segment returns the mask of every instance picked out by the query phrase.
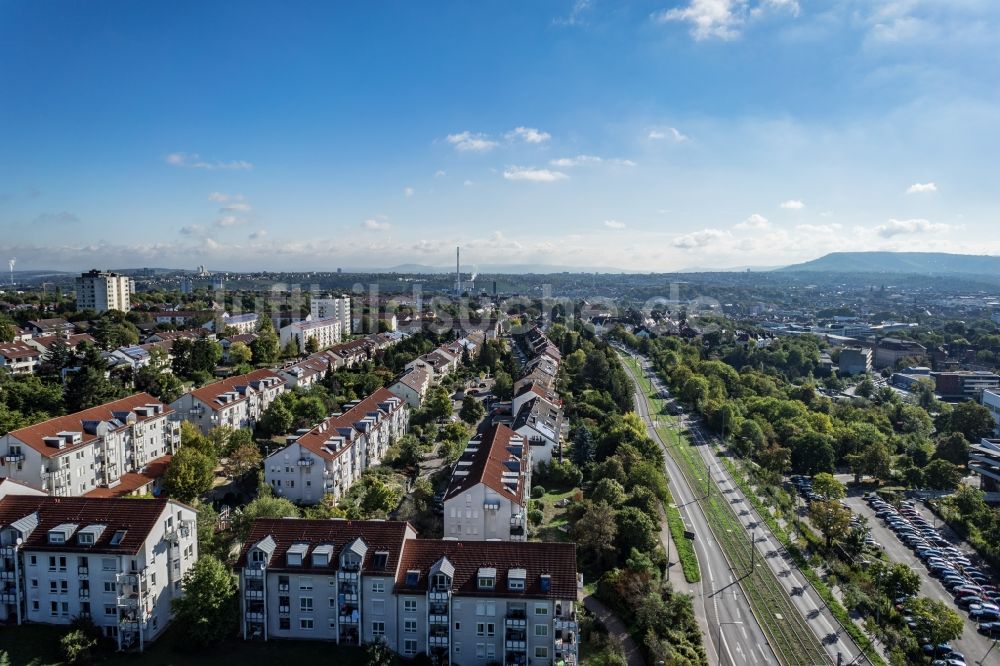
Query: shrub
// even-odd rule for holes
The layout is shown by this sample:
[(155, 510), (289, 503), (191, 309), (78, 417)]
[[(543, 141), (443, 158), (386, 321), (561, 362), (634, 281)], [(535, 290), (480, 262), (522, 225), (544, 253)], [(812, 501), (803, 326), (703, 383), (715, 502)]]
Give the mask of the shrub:
[(82, 629), (75, 629), (64, 635), (60, 641), (61, 650), (66, 662), (70, 664), (86, 664), (90, 663), (94, 649), (97, 645), (97, 640)]
[(541, 498), (546, 492), (544, 487), (540, 485), (535, 485), (531, 490), (531, 497), (535, 499)]
[(528, 517), (529, 521), (533, 526), (537, 526), (541, 524), (543, 520), (544, 516), (542, 511), (535, 509), (528, 512)]

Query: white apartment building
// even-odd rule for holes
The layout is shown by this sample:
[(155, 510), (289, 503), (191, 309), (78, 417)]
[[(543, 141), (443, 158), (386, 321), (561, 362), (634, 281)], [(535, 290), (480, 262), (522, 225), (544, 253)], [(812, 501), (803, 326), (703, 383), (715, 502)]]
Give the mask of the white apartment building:
[(343, 329), (341, 321), (337, 318), (326, 318), (322, 319), (308, 320), (294, 322), (281, 328), (279, 336), (282, 348), (290, 342), (294, 343), (301, 353), (305, 353), (309, 339), (315, 339), (317, 344), (317, 350), (322, 350), (337, 344), (341, 341)]
[(351, 298), (345, 294), (340, 296), (328, 296), (320, 298), (311, 298), (311, 319), (318, 320), (334, 318), (340, 322), (342, 334), (348, 334), (352, 331)]
[(575, 604), (582, 581), (576, 571), (575, 545), (562, 543), (419, 540), (410, 524), (390, 521), (260, 519), (256, 521), (239, 560), (242, 631), (246, 639), (304, 638), (333, 640), (339, 644), (358, 645), (380, 640), (406, 659), (425, 654), (438, 664), (490, 663), (538, 665), (578, 664), (578, 629)]
[(382, 387), (363, 400), (347, 405), (344, 413), (328, 418), (264, 460), (265, 479), (276, 495), (284, 497), (298, 504), (318, 504), (328, 494), (336, 501), (356, 482), (367, 468), (380, 463), (387, 449), (398, 441), (405, 433), (408, 426), (409, 408), (403, 400)]
[(0, 438), (3, 476), (56, 496), (81, 496), (98, 488), (114, 489), (120, 485), (125, 475), (139, 472), (168, 455), (172, 455), (180, 443), (180, 426), (173, 416), (173, 410), (146, 393), (140, 393), (123, 399), (12, 431)]
[(134, 290), (134, 281), (129, 277), (110, 272), (92, 270), (76, 278), (76, 304), (77, 310), (93, 310), (97, 312), (104, 312), (112, 309), (127, 313), (130, 309), (130, 297)]
[(171, 620), (171, 601), (182, 594), (181, 579), (198, 558), (196, 512), (190, 506), (164, 499), (111, 499), (10, 496), (0, 499), (0, 621), (11, 623), (36, 623), (68, 625), (77, 617), (89, 617), (107, 637), (116, 638), (119, 649), (142, 648), (161, 634)]
[(989, 409), (995, 423), (994, 430), (994, 435), (1000, 438), (1000, 390), (994, 389), (986, 389), (982, 391), (981, 404)]
[(222, 313), (221, 322), (222, 327), (219, 331), (220, 334), (224, 328), (231, 328), (235, 330), (237, 335), (253, 333), (257, 330), (259, 315), (255, 313), (248, 313), (233, 315), (226, 313)]
[(419, 408), (427, 394), (431, 384), (431, 375), (424, 368), (414, 367), (407, 371), (393, 384), (388, 388), (392, 393), (402, 398), (413, 408)]
[(445, 539), (526, 541), (526, 518), (531, 468), (530, 451), (525, 438), (504, 425), (495, 425), (480, 438), (470, 441), (454, 467), (449, 485), (444, 497), (443, 535)]
[(287, 388), (292, 389), (297, 388), (306, 389), (322, 380), (325, 376), (330, 367), (330, 358), (317, 353), (299, 362), (281, 368), (276, 371), (285, 381)]
[(12, 375), (26, 375), (35, 373), (41, 361), (41, 352), (34, 346), (21, 342), (11, 342), (9, 343), (0, 343), (0, 368), (6, 368)]
[(530, 458), (532, 465), (536, 466), (542, 462), (549, 462), (561, 453), (561, 448), (563, 425), (563, 416), (561, 408), (541, 397), (536, 397), (523, 404), (510, 427), (515, 431), (526, 438), (531, 449)]
[(204, 434), (216, 426), (229, 426), (235, 428), (252, 428), (263, 413), (278, 395), (285, 390), (285, 381), (277, 374), (265, 368), (247, 374), (230, 377), (191, 391), (170, 404), (179, 418), (194, 423)]

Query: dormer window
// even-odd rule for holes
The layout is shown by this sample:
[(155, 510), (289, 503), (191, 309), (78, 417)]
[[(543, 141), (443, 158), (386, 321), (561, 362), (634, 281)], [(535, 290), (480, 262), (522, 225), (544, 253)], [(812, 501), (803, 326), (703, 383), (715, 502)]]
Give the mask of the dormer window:
[(522, 591), (525, 589), (526, 573), (525, 569), (521, 568), (513, 568), (508, 571), (508, 575), (507, 586), (509, 591)]
[(495, 589), (496, 575), (496, 569), (491, 567), (483, 567), (478, 570), (477, 581), (477, 587), (481, 590), (491, 590)]
[(378, 551), (375, 555), (373, 561), (372, 568), (376, 570), (384, 570), (387, 565), (389, 553), (386, 551)]
[(442, 573), (438, 573), (433, 576), (432, 583), (432, 590), (441, 591), (449, 589), (451, 585), (451, 582), (448, 576)]
[(65, 534), (60, 531), (53, 531), (55, 530), (49, 532), (48, 537), (48, 544), (65, 544)]
[(406, 587), (411, 588), (416, 586), (419, 580), (419, 570), (408, 570), (406, 573), (405, 583)]
[(93, 545), (94, 541), (94, 534), (90, 532), (81, 532), (78, 536), (78, 541), (80, 545)]

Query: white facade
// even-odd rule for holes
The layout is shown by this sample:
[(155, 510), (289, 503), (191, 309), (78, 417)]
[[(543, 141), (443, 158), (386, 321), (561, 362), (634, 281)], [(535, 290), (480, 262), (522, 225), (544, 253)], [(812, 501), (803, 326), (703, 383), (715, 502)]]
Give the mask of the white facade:
[(351, 297), (344, 295), (335, 297), (311, 298), (311, 319), (316, 320), (329, 319), (331, 318), (336, 319), (340, 322), (342, 334), (348, 333), (352, 330), (351, 305)]
[(987, 389), (982, 392), (982, 405), (988, 408), (995, 422), (994, 435), (1000, 438), (1000, 390), (992, 389)]
[(243, 636), (248, 639), (303, 638), (332, 640), (345, 645), (360, 645), (380, 640), (406, 659), (425, 653), (436, 663), (577, 664), (578, 629), (575, 606), (581, 579), (576, 575), (575, 548), (572, 544), (417, 540), (409, 524), (378, 521), (320, 521), (258, 520), (240, 560)]
[(92, 270), (76, 278), (76, 298), (77, 310), (93, 310), (97, 312), (104, 312), (112, 309), (127, 313), (130, 309), (130, 297), (134, 290), (134, 283), (132, 279), (126, 276), (114, 273)]
[(410, 369), (389, 387), (390, 391), (403, 399), (413, 408), (419, 408), (427, 394), (431, 381), (431, 376), (424, 368), (415, 367)]
[(341, 321), (336, 318), (325, 318), (313, 320), (294, 322), (280, 329), (280, 342), (283, 347), (290, 342), (294, 343), (301, 353), (305, 353), (309, 339), (315, 339), (317, 344), (317, 350), (322, 350), (337, 344), (341, 341), (343, 329)]
[(273, 371), (262, 369), (248, 374), (230, 377), (194, 390), (182, 396), (170, 404), (181, 420), (189, 421), (205, 433), (217, 426), (229, 426), (235, 428), (253, 428), (257, 421), (278, 395), (285, 390), (284, 380)]
[(454, 467), (449, 485), (444, 497), (443, 535), (445, 539), (524, 541), (527, 535), (526, 513), (531, 471), (530, 449), (525, 438), (502, 424), (487, 431), (480, 440), (471, 440)]
[(246, 334), (255, 332), (257, 329), (259, 316), (255, 313), (250, 313), (234, 315), (230, 315), (227, 313), (223, 313), (221, 322), (223, 328), (231, 328), (235, 330), (235, 334)]
[(159, 636), (171, 621), (171, 601), (182, 594), (181, 579), (198, 558), (196, 512), (190, 507), (173, 501), (32, 497), (6, 497), (0, 504), (0, 620), (20, 624), (25, 622), (68, 625), (77, 617), (90, 617), (106, 636), (116, 639), (120, 649), (142, 647)]
[(276, 495), (284, 497), (298, 504), (310, 505), (320, 503), (328, 494), (335, 502), (358, 480), (366, 469), (380, 463), (386, 451), (404, 435), (408, 426), (409, 408), (403, 400), (383, 388), (348, 409), (342, 414), (327, 419), (282, 449), (268, 456), (264, 462), (265, 479)]
[(98, 488), (114, 488), (120, 485), (124, 474), (139, 472), (152, 461), (175, 452), (180, 442), (180, 428), (170, 409), (148, 394), (142, 393), (124, 399), (13, 431), (0, 438), (0, 447), (4, 476), (55, 496), (81, 496)]
[(12, 375), (23, 375), (32, 374), (36, 372), (41, 359), (41, 352), (33, 346), (22, 342), (13, 342), (9, 343), (0, 343), (0, 368), (6, 368)]

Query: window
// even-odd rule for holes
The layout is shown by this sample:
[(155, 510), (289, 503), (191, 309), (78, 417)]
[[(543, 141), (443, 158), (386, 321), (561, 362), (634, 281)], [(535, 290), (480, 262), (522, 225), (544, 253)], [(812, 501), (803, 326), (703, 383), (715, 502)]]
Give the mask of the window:
[(417, 603), (416, 599), (404, 599), (404, 612), (408, 612), (411, 613), (416, 612), (417, 608)]
[(371, 591), (374, 593), (385, 593), (385, 585), (384, 581), (372, 581)]
[(512, 591), (523, 591), (525, 588), (525, 579), (508, 579), (508, 589)]
[(68, 616), (69, 612), (69, 606), (68, 602), (61, 602), (60, 610), (60, 614), (65, 617), (66, 616)]
[(417, 620), (404, 620), (404, 633), (417, 633)]
[(376, 615), (385, 615), (385, 601), (381, 599), (377, 599), (372, 601), (372, 613)]
[(548, 636), (548, 625), (544, 624), (534, 624), (534, 635), (537, 637), (544, 637)]
[(495, 583), (495, 578), (491, 577), (478, 577), (478, 585), (479, 589), (490, 590), (494, 589)]
[(313, 590), (313, 582), (311, 578), (300, 578), (299, 587), (300, 590)]
[(544, 659), (548, 658), (548, 647), (535, 647), (534, 654), (535, 658)]
[(314, 627), (314, 620), (311, 618), (300, 618), (300, 629), (305, 630), (312, 630)]
[(102, 558), (102, 571), (117, 571), (117, 562), (115, 558)]
[(278, 575), (278, 581), (279, 591), (287, 591), (289, 588), (289, 577), (286, 575)]
[(489, 642), (486, 646), (486, 658), (490, 660), (494, 660), (496, 655), (495, 650), (495, 644)]
[(290, 618), (286, 617), (279, 617), (279, 630), (290, 630)]
[(486, 656), (485, 643), (476, 643), (476, 659), (485, 659)]
[(38, 579), (31, 579), (31, 587), (34, 588), (38, 588)]
[(35, 611), (39, 611), (39, 601), (35, 600), (33, 601), (32, 602), (32, 610)]
[(414, 639), (404, 639), (403, 655), (415, 655), (417, 651), (417, 641)]
[(454, 628), (456, 632), (460, 631), (461, 629), (461, 623), (460, 621), (456, 621), (454, 624)]
[(117, 607), (114, 605), (104, 605), (104, 612), (105, 616), (113, 616), (117, 615)]
[(300, 611), (305, 612), (313, 612), (313, 599), (310, 597), (300, 597)]
[(116, 583), (113, 581), (104, 581), (103, 586), (105, 593), (114, 593), (116, 590)]
[(544, 616), (548, 615), (548, 605), (536, 605), (533, 613), (537, 616)]
[(55, 571), (56, 569), (56, 557), (54, 556), (49, 556), (48, 561), (48, 570), (51, 571)]
[(489, 638), (495, 636), (495, 623), (486, 623), (486, 634)]
[(50, 593), (54, 595), (57, 591), (57, 581), (53, 580), (50, 580)]
[(385, 623), (381, 621), (374, 621), (371, 626), (372, 627), (371, 632), (373, 637), (383, 637), (385, 634)]
[(53, 617), (54, 616), (58, 614), (58, 603), (54, 601), (53, 601), (51, 602), (50, 603), (50, 613)]
[(35, 555), (30, 555), (29, 558), (29, 565), (32, 566), (36, 566), (37, 564), (37, 556)]
[(481, 637), (485, 635), (485, 623), (476, 623), (476, 635)]

